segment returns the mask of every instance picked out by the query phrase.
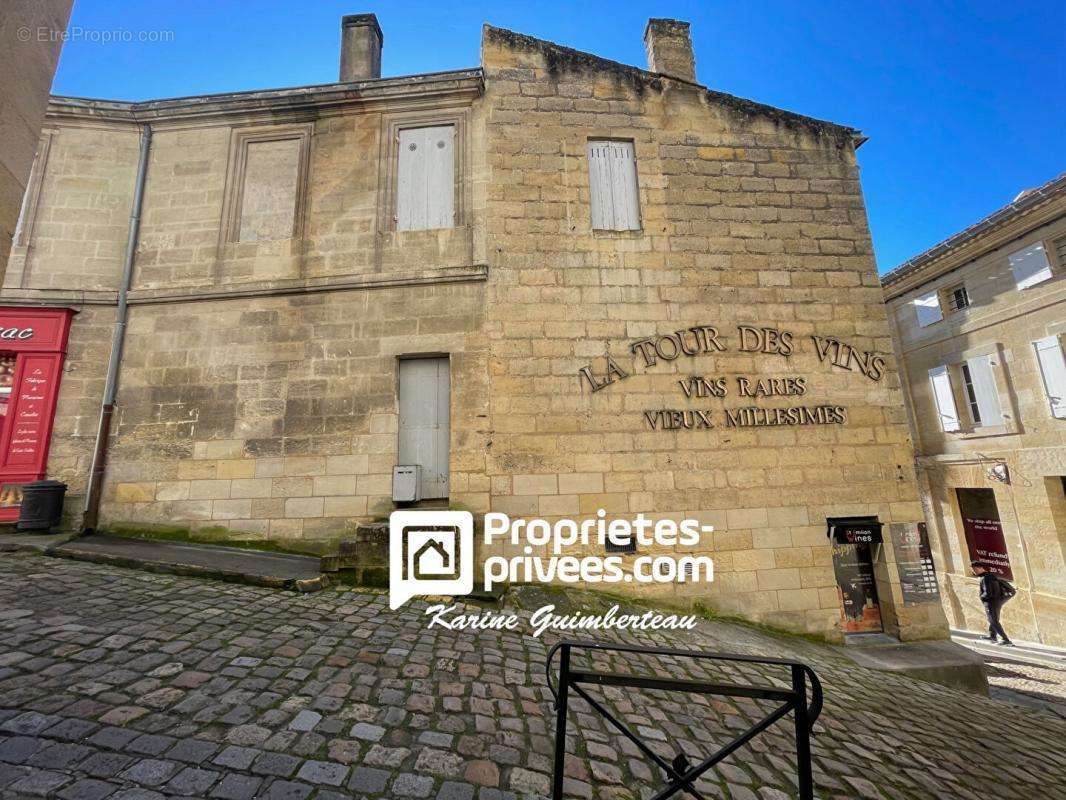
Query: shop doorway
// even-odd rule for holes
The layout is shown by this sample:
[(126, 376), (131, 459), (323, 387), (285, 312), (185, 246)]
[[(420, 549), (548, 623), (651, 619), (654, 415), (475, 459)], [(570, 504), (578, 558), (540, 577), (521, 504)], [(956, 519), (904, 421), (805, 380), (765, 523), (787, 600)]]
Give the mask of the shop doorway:
[(420, 495), (422, 499), (448, 498), (449, 494), (450, 432), (450, 369), (449, 358), (445, 357), (401, 359), (399, 363), (399, 463), (405, 465), (418, 465), (421, 469)]
[(841, 622), (843, 633), (883, 633), (883, 624), (874, 571), (872, 548), (882, 542), (881, 524), (874, 518), (832, 518), (827, 520), (832, 549), (834, 570), (841, 613)]
[(983, 566), (993, 573), (1009, 581), (1014, 577), (1010, 563), (994, 491), (987, 488), (957, 488), (956, 492), (963, 529), (971, 560)]

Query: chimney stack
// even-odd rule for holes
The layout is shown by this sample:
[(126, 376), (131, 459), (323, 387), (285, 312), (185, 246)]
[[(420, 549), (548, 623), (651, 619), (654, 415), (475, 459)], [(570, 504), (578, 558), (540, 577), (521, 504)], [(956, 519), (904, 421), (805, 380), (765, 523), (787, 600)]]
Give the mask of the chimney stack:
[(689, 23), (684, 21), (669, 19), (653, 18), (648, 21), (644, 36), (649, 71), (691, 82), (696, 83), (695, 65)]
[(383, 36), (376, 17), (373, 13), (343, 15), (341, 23), (341, 33), (340, 82), (353, 82), (381, 78), (381, 55)]

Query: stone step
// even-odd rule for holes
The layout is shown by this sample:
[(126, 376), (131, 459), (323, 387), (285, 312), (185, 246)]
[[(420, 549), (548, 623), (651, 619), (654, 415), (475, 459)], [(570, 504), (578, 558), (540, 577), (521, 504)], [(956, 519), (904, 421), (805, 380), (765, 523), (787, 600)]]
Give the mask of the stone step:
[(268, 552), (206, 544), (140, 539), (97, 534), (83, 537), (47, 548), (46, 555), (141, 569), (155, 572), (203, 577), (232, 582), (305, 592), (319, 591), (329, 585), (328, 577), (322, 574), (318, 557)]

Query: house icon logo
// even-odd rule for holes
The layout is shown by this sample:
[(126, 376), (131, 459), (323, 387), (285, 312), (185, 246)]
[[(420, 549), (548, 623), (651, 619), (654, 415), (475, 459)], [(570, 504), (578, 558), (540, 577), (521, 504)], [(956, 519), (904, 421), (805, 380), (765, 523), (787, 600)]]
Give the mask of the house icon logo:
[(390, 607), (395, 610), (414, 595), (464, 595), (473, 591), (473, 518), (469, 511), (396, 511), (390, 517)]

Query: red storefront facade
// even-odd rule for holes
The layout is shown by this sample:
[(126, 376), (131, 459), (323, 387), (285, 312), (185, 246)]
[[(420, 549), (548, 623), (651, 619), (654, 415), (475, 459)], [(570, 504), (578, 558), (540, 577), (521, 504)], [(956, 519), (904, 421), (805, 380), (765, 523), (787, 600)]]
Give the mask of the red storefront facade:
[(45, 477), (45, 473), (53, 423), (70, 328), (74, 310), (66, 308), (42, 308), (0, 307), (0, 523), (18, 519), (23, 484)]

